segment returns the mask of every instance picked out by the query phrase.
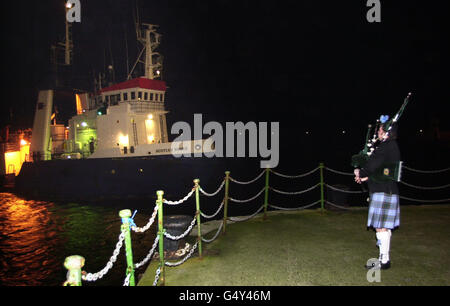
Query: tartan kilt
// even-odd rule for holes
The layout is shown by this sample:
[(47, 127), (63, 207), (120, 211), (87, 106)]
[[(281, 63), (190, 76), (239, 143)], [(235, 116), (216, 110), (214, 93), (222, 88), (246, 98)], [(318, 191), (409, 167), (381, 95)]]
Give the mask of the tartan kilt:
[(399, 196), (396, 194), (392, 194), (392, 195), (381, 192), (377, 193), (372, 193), (369, 208), (368, 216), (367, 227), (392, 229), (400, 225), (400, 213)]

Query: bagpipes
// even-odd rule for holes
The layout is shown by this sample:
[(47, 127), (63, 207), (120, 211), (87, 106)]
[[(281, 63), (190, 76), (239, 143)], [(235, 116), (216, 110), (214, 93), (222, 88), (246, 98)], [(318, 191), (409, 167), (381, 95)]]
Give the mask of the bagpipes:
[[(389, 116), (383, 114), (376, 122), (373, 137), (370, 141), (369, 136), (371, 132), (372, 125), (369, 124), (364, 147), (359, 153), (352, 156), (351, 165), (355, 168), (363, 168), (378, 145), (379, 141), (377, 134), (379, 127), (383, 124), (383, 128), (386, 132), (386, 137), (389, 137), (392, 131), (392, 128), (399, 119), (409, 101), (411, 95), (411, 91), (406, 97), (402, 105), (399, 110), (393, 118), (389, 121)], [(370, 177), (373, 180), (383, 182), (391, 180), (400, 181), (402, 161), (394, 164), (385, 164), (376, 171), (376, 174)]]

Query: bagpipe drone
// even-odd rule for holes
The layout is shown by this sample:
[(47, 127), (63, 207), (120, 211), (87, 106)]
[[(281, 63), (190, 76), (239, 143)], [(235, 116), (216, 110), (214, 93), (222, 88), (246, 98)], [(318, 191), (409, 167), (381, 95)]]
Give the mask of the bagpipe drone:
[[(368, 125), (368, 130), (366, 135), (365, 146), (359, 153), (352, 156), (351, 165), (355, 168), (363, 168), (366, 164), (370, 157), (376, 149), (379, 143), (377, 132), (381, 125), (386, 132), (386, 137), (390, 136), (396, 123), (397, 123), (409, 101), (411, 94), (409, 92), (399, 110), (393, 118), (389, 120), (389, 116), (383, 115), (377, 120), (374, 129), (373, 139), (368, 139), (373, 125)], [(397, 163), (384, 164), (371, 176), (368, 178), (378, 182), (385, 182), (391, 180), (400, 181), (402, 163), (401, 161)]]

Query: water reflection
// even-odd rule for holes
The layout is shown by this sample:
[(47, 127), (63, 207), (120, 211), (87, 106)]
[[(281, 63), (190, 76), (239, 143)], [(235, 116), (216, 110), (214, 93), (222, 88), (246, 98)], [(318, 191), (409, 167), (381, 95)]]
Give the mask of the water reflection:
[(0, 274), (0, 278), (3, 285), (37, 285), (41, 284), (42, 280), (48, 278), (55, 265), (59, 264), (55, 258), (49, 257), (43, 254), (51, 254), (58, 242), (54, 238), (57, 233), (55, 227), (51, 225), (52, 214), (49, 210), (53, 203), (44, 203), (37, 201), (27, 201), (9, 194), (2, 193), (0, 196), (0, 247), (1, 251), (0, 256), (1, 267)]
[[(97, 272), (104, 267), (112, 254), (120, 233), (120, 219), (118, 215), (119, 210), (123, 208), (105, 205), (86, 205), (75, 203), (57, 203), (41, 201), (26, 200), (9, 193), (0, 193), (0, 285), (7, 286), (60, 286), (65, 280), (66, 271), (63, 265), (64, 259), (71, 255), (80, 255), (86, 258), (85, 270), (89, 272)], [(125, 274), (125, 257), (122, 250), (112, 270), (103, 278), (91, 285), (121, 285)], [(133, 235), (133, 249), (136, 260), (145, 256), (154, 235), (154, 226), (147, 234)], [(138, 225), (146, 224), (153, 208), (149, 208), (147, 214), (142, 208), (135, 220)], [(134, 203), (125, 203), (124, 205), (133, 208)], [(90, 285), (88, 282), (82, 285)]]

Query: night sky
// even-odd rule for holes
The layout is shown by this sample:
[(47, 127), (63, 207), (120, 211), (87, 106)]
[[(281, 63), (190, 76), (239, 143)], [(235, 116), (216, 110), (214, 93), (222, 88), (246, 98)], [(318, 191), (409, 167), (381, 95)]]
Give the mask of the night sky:
[[(368, 8), (365, 0), (353, 1), (180, 0), (152, 1), (139, 0), (141, 21), (160, 25), (162, 41), (159, 51), (164, 55), (163, 77), (169, 88), (166, 96), (169, 130), (172, 123), (180, 120), (192, 122), (194, 113), (202, 113), (204, 121), (256, 121), (280, 121), (281, 156), (301, 157), (313, 161), (333, 155), (345, 159), (345, 165), (349, 167), (349, 156), (362, 149), (367, 126), (382, 114), (394, 115), (408, 92), (413, 91), (413, 96), (400, 121), (400, 142), (405, 152), (416, 145), (420, 129), (429, 134), (435, 124), (442, 130), (450, 130), (448, 116), (444, 111), (450, 100), (449, 88), (448, 51), (443, 48), (450, 38), (448, 30), (449, 11), (442, 5), (443, 1), (381, 1), (381, 23), (369, 23), (366, 18)], [(18, 127), (31, 127), (38, 88), (43, 88), (48, 77), (51, 44), (62, 40), (64, 32), (64, 0), (18, 1), (3, 5), (3, 73), (0, 129), (7, 124)], [(137, 55), (132, 11), (137, 0), (82, 0), (81, 23), (73, 25), (74, 59), (72, 78), (76, 88), (91, 90), (93, 72), (104, 72), (107, 65), (114, 64), (116, 81), (124, 80), (126, 75), (125, 35), (128, 39), (129, 61), (133, 65)], [(63, 122), (75, 109), (74, 103), (57, 102)], [(438, 161), (449, 166), (447, 159)], [(406, 155), (405, 160), (417, 158)]]

